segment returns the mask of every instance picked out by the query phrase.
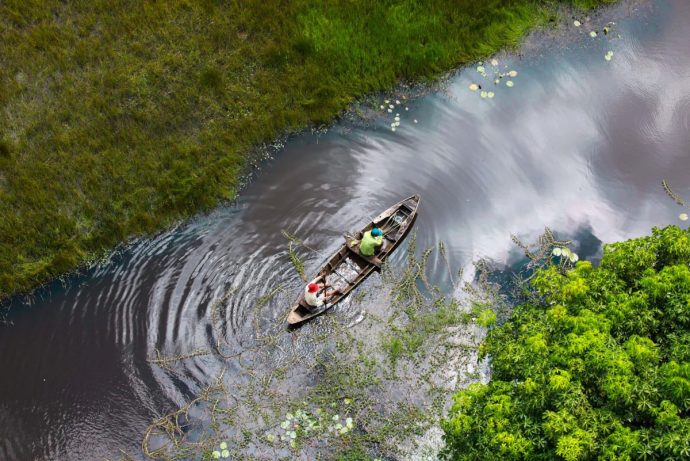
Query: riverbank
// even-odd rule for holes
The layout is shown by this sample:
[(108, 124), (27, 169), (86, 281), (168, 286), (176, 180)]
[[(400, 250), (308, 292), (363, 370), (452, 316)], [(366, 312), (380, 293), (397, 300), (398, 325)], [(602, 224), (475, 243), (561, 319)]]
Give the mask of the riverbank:
[(0, 74), (0, 205), (0, 299), (28, 290), (74, 268), (134, 235), (151, 233), (236, 195), (241, 177), (248, 171), (253, 147), (309, 125), (328, 123), (363, 94), (389, 89), (402, 80), (430, 80), (448, 70), (516, 44), (527, 30), (554, 20), (558, 6), (592, 7), (608, 0), (553, 1), (548, 8), (532, 0), (510, 2), (493, 1), (459, 7), (455, 2), (375, 4), (289, 2), (243, 2), (241, 7), (222, 7), (211, 3), (170, 5), (148, 4), (135, 8), (123, 3), (91, 2), (82, 5), (47, 2), (42, 4), (4, 3), (0, 8), (0, 53), (3, 65)]

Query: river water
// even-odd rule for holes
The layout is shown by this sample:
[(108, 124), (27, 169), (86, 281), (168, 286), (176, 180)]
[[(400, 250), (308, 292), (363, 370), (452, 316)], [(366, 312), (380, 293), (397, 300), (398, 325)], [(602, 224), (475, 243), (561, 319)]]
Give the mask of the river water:
[[(452, 76), (442, 90), (416, 97), (404, 92), (380, 97), (365, 123), (342, 122), (325, 132), (296, 135), (267, 162), (235, 202), (152, 238), (139, 240), (110, 256), (104, 264), (36, 291), (28, 304), (24, 298), (12, 300), (6, 324), (0, 326), (0, 460), (71, 460), (120, 458), (119, 448), (140, 459), (142, 433), (151, 420), (190, 399), (214, 374), (217, 358), (200, 357), (185, 361), (181, 372), (172, 374), (146, 361), (158, 352), (169, 355), (184, 354), (222, 341), (228, 354), (250, 344), (258, 329), (291, 338), (283, 326), (285, 313), (302, 284), (292, 267), (282, 229), (300, 237), (316, 252), (299, 250), (308, 274), (312, 274), (341, 242), (343, 232), (357, 230), (367, 219), (401, 198), (420, 192), (422, 201), (415, 228), (420, 248), (444, 241), (452, 267), (469, 267), (479, 256), (507, 264), (519, 255), (509, 237), (535, 238), (547, 225), (560, 236), (572, 238), (582, 259), (596, 257), (602, 243), (648, 234), (651, 227), (677, 223), (682, 209), (665, 194), (660, 182), (665, 179), (682, 196), (690, 198), (690, 1), (663, 0), (619, 6), (576, 27), (569, 21), (560, 37), (532, 38), (519, 54), (497, 55), (498, 66), (485, 62), (486, 79), (472, 66)], [(429, 276), (438, 284), (448, 283), (444, 263), (432, 259)], [(214, 330), (212, 305), (224, 296), (221, 327)], [(359, 314), (345, 305), (328, 314), (352, 320)], [(278, 287), (282, 290), (261, 309), (255, 309), (258, 299)], [(483, 99), (467, 87), (476, 82), (496, 97)], [(494, 86), (493, 73), (518, 71)], [(391, 265), (401, 264), (404, 250), (393, 254)], [(608, 36), (602, 33), (603, 26), (613, 19)], [(390, 130), (398, 112), (401, 124)], [(377, 105), (394, 105), (391, 113)]]

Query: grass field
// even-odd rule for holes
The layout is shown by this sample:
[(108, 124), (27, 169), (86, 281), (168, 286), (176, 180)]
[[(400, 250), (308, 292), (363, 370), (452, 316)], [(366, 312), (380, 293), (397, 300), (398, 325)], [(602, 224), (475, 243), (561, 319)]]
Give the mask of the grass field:
[(528, 28), (547, 23), (561, 4), (587, 8), (612, 0), (494, 0), (378, 1), (348, 0), (134, 1), (100, 0), (76, 1), (6, 0), (0, 3), (0, 299), (22, 292), (63, 273), (133, 235), (153, 232), (232, 197), (247, 166), (247, 155), (252, 146), (313, 124), (328, 123), (360, 95), (389, 89), (402, 80), (431, 80), (445, 71), (517, 44)]

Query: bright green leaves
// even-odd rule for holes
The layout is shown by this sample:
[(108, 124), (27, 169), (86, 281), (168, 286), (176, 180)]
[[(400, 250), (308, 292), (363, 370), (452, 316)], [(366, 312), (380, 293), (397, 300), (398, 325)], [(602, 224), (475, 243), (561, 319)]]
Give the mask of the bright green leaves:
[(654, 230), (650, 236), (606, 246), (601, 266), (595, 269), (588, 262), (581, 262), (565, 276), (552, 267), (538, 271), (531, 280), (541, 302), (517, 306), (508, 322), (491, 329), (481, 350), (491, 357), (492, 381), (486, 385), (478, 385), (457, 394), (449, 419), (445, 424), (447, 458), (455, 460), (504, 459), (552, 459), (559, 460), (610, 459), (690, 459), (690, 260), (690, 241), (688, 231), (668, 227)]

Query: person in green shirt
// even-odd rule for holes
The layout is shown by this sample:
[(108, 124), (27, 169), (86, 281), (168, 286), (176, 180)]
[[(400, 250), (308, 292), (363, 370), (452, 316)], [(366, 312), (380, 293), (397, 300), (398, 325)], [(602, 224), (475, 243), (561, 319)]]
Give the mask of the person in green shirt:
[(365, 256), (374, 256), (378, 248), (382, 245), (383, 241), (383, 234), (380, 228), (374, 227), (369, 231), (365, 232), (361, 241), (359, 249), (360, 253)]

